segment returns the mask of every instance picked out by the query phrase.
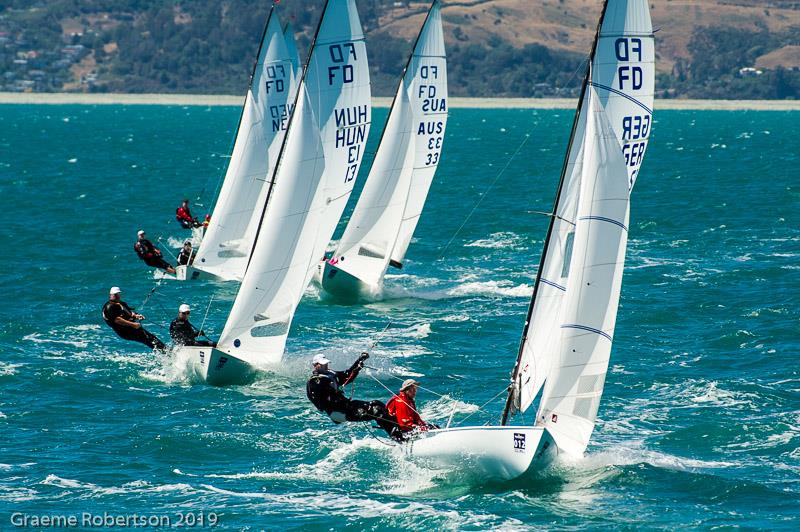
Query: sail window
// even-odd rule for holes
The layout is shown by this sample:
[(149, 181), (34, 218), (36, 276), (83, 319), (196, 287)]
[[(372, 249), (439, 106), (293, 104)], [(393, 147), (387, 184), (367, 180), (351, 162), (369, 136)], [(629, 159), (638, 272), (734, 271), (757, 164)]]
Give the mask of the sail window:
[(374, 247), (368, 247), (367, 245), (363, 245), (359, 247), (358, 256), (363, 256), (371, 258), (384, 259), (386, 255), (381, 251)]
[(255, 327), (251, 329), (250, 334), (254, 337), (264, 337), (281, 336), (287, 334), (289, 330), (290, 322), (288, 321), (284, 321)]
[(588, 419), (592, 419), (596, 415), (597, 405), (597, 397), (591, 397), (589, 398), (579, 398), (575, 400), (575, 404), (573, 410), (573, 414), (576, 416)]
[(595, 393), (601, 390), (604, 381), (605, 375), (606, 374), (587, 375), (581, 376), (578, 382), (577, 391), (578, 394), (586, 394)]
[(566, 236), (565, 246), (564, 251), (564, 259), (562, 264), (562, 268), (561, 277), (565, 279), (568, 275), (573, 247), (574, 235), (574, 231), (570, 231)]

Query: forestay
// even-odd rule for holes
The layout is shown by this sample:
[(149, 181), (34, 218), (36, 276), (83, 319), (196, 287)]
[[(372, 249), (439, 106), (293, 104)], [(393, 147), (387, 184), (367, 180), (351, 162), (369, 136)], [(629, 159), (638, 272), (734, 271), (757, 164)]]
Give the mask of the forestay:
[(336, 267), (349, 273), (369, 285), (380, 285), (391, 259), (402, 262), (421, 212), (439, 161), (447, 119), (447, 72), (440, 9), (438, 0), (433, 3), (422, 27), (394, 99), (374, 162), (361, 195), (334, 255)]
[(227, 280), (240, 280), (244, 274), (261, 213), (260, 207), (265, 200), (296, 94), (298, 71), (292, 66), (298, 54), (291, 34), (284, 35), (274, 6), (270, 13), (242, 113), (233, 151), (221, 190), (202, 245), (194, 262), (194, 267)]
[(532, 299), (529, 318), (523, 338), (516, 374), (515, 395), (520, 411), (526, 411), (550, 374), (554, 372), (554, 358), (561, 352), (563, 313), (568, 291), (570, 261), (576, 250), (576, 221), (583, 173), (587, 162), (584, 158), (589, 86), (593, 87), (623, 155), (629, 187), (635, 182), (649, 138), (654, 92), (654, 44), (647, 0), (609, 0), (605, 5), (591, 59), (589, 76), (585, 83), (565, 163), (561, 186), (558, 193), (550, 228)]
[(350, 194), (359, 168), (369, 130), (371, 113), (369, 72), (363, 35), (354, 0), (329, 0), (326, 5), (298, 94), (298, 98), (257, 235), (250, 262), (219, 343), (219, 348), (253, 365), (278, 361), (282, 354), (294, 311), (306, 287), (310, 271), (322, 257)]

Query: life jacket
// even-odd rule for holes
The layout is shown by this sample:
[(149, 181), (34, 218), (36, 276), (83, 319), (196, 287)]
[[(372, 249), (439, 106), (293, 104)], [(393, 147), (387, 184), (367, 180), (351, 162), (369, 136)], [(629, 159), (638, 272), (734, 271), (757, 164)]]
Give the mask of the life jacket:
[(176, 209), (176, 219), (179, 221), (194, 221), (188, 209), (181, 206)]
[(132, 312), (126, 303), (119, 301), (107, 301), (102, 308), (102, 316), (104, 321), (114, 330), (123, 329), (129, 329), (128, 326), (121, 325), (115, 322), (116, 315), (113, 319), (110, 315), (110, 308), (116, 305), (120, 307), (120, 312), (119, 316), (127, 320), (133, 320)]
[(391, 399), (386, 403), (386, 409), (390, 416), (394, 418), (396, 418), (397, 405), (396, 402), (398, 398), (398, 396), (397, 395), (393, 395)]
[(338, 381), (336, 372), (330, 370), (323, 372), (319, 372), (315, 371), (307, 383), (307, 396), (317, 409), (329, 413), (341, 403), (346, 401)]
[(134, 249), (138, 256), (142, 259), (147, 259), (151, 258), (156, 257), (155, 248), (149, 240), (145, 239), (137, 241), (134, 245)]

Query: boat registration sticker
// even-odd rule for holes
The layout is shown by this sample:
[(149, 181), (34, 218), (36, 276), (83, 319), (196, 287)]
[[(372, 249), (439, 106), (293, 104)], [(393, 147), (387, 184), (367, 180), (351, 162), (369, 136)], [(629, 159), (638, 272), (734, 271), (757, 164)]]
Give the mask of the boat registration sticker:
[(525, 453), (525, 447), (526, 435), (523, 433), (514, 433), (514, 451), (516, 452)]

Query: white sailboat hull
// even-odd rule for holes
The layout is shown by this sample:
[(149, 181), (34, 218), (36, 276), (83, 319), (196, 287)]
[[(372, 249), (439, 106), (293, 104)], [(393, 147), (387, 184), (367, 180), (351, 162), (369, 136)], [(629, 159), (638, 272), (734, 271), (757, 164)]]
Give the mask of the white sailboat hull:
[(499, 426), (495, 427), (469, 427), (432, 430), (420, 434), (403, 445), (408, 456), (421, 461), (435, 468), (456, 468), (460, 472), (488, 483), (510, 481), (524, 476), (529, 473), (543, 468), (553, 461), (558, 452), (557, 447), (546, 428), (541, 427), (519, 426)]
[(175, 276), (177, 280), (181, 281), (194, 280), (204, 280), (227, 281), (232, 279), (223, 278), (212, 273), (200, 270), (189, 265), (180, 265), (175, 268), (176, 272)]
[(350, 301), (358, 301), (359, 299), (375, 297), (380, 291), (380, 286), (369, 284), (344, 270), (340, 269), (326, 261), (322, 270), (321, 277), (321, 286), (328, 294), (338, 299)]
[(180, 346), (175, 349), (175, 354), (179, 358), (188, 360), (196, 377), (211, 385), (221, 386), (247, 383), (256, 370), (252, 365), (234, 356), (211, 347), (187, 346)]

